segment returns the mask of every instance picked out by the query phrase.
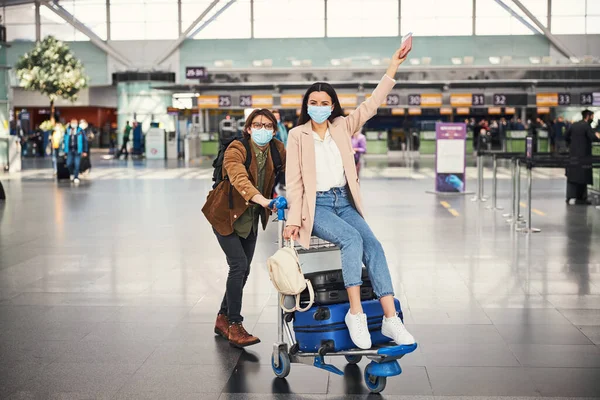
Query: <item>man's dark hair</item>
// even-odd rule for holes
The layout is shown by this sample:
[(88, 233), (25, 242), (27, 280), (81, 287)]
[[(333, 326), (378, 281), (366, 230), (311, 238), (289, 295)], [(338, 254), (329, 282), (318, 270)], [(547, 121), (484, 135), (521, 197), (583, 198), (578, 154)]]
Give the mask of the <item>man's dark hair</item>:
[(328, 119), (331, 123), (337, 117), (343, 116), (343, 112), (336, 92), (330, 84), (322, 82), (318, 82), (312, 85), (306, 92), (303, 98), (301, 109), (301, 113), (298, 121), (298, 125), (302, 125), (310, 121), (310, 117), (308, 114), (308, 103), (309, 97), (312, 92), (322, 91), (327, 93), (331, 98), (333, 107), (333, 111)]
[(251, 129), (252, 123), (255, 118), (259, 116), (264, 116), (272, 122), (274, 132), (278, 131), (277, 121), (275, 117), (271, 111), (267, 109), (256, 109), (248, 116), (245, 122), (244, 131), (243, 133), (244, 137), (249, 137), (248, 130)]
[(591, 111), (587, 109), (583, 111), (582, 112), (582, 117), (585, 121), (586, 120), (590, 117), (594, 115), (595, 114)]

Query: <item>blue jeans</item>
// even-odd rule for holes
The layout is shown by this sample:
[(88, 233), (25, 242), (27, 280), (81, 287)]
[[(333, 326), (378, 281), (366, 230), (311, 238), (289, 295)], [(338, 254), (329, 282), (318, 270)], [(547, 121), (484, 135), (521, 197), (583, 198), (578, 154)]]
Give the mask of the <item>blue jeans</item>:
[(326, 192), (317, 192), (315, 216), (312, 235), (332, 243), (340, 247), (343, 277), (346, 288), (362, 285), (361, 274), (363, 262), (366, 267), (373, 286), (374, 291), (378, 298), (394, 294), (392, 282), (383, 248), (364, 219), (356, 210), (350, 201), (349, 194), (346, 188), (333, 188)]
[(57, 172), (57, 167), (59, 155), (59, 149), (54, 149), (53, 147), (52, 152), (52, 160), (54, 172)]
[(67, 167), (69, 168), (70, 174), (74, 176), (74, 179), (77, 179), (79, 174), (80, 168), (81, 154), (80, 154), (75, 151), (69, 151), (67, 155)]

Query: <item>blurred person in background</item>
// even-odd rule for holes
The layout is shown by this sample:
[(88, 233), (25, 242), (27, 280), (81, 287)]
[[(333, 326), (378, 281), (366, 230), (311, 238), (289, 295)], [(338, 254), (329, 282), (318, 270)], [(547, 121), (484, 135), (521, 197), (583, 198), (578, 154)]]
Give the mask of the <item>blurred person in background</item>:
[[(567, 131), (565, 137), (566, 143), (570, 146), (569, 153), (572, 158), (583, 158), (592, 156), (592, 142), (596, 141), (600, 141), (600, 133), (594, 132), (591, 126), (594, 116), (593, 112), (585, 109), (582, 113), (582, 120), (572, 125)], [(567, 185), (566, 201), (569, 205), (571, 199), (575, 199), (575, 204), (584, 205), (590, 205), (591, 203), (587, 197), (587, 185), (593, 183), (593, 172), (591, 168), (575, 167), (570, 167), (566, 169)]]
[(94, 134), (91, 131), (87, 122), (85, 119), (81, 119), (79, 123), (79, 127), (83, 132), (86, 137), (88, 144), (87, 152), (86, 156), (82, 157), (81, 162), (80, 168), (81, 172), (87, 175), (91, 172), (91, 147), (90, 142), (91, 144), (94, 138)]
[(130, 135), (132, 128), (128, 121), (126, 121), (126, 125), (123, 131), (122, 146), (118, 153), (117, 154), (116, 158), (120, 158), (120, 157), (123, 153), (125, 154), (125, 158), (127, 159), (129, 154), (127, 149), (128, 143), (130, 139)]
[(565, 138), (568, 127), (564, 120), (564, 118), (561, 114), (557, 119), (552, 128), (552, 136), (554, 140), (554, 151), (557, 153), (563, 153), (567, 151), (567, 148)]
[(55, 175), (57, 174), (58, 162), (59, 155), (60, 151), (60, 147), (62, 142), (63, 136), (63, 129), (61, 125), (57, 123), (54, 127), (51, 138), (52, 148), (52, 159), (54, 174)]
[(71, 175), (71, 179), (75, 184), (79, 184), (80, 181), (78, 177), (80, 169), (81, 157), (87, 155), (88, 143), (87, 138), (83, 130), (79, 127), (76, 119), (72, 119), (70, 124), (64, 136), (64, 151), (67, 156), (67, 167), (69, 168)]
[(353, 134), (352, 139), (352, 145), (354, 152), (354, 158), (356, 166), (357, 171), (357, 175), (360, 177), (362, 155), (366, 153), (367, 150), (366, 145), (366, 136), (359, 130)]

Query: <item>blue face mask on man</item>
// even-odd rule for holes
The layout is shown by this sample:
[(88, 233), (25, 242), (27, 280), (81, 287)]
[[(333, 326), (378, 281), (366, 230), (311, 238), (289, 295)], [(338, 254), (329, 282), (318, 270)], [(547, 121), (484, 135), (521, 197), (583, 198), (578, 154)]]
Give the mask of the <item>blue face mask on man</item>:
[(318, 124), (325, 122), (331, 115), (332, 111), (331, 106), (319, 106), (309, 105), (307, 111), (312, 120)]
[(269, 130), (265, 128), (256, 129), (252, 128), (252, 133), (251, 137), (254, 142), (259, 146), (264, 146), (266, 145), (272, 140), (273, 136), (273, 130)]

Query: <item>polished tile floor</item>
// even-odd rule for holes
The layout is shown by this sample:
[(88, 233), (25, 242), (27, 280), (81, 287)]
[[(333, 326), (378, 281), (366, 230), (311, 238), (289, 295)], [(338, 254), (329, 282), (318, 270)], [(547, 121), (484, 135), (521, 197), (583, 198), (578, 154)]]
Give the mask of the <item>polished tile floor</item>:
[[(312, 367), (294, 365), (288, 380), (276, 380), (270, 368), (270, 352), (276, 336), (276, 299), (265, 268), (265, 260), (275, 249), (275, 224), (262, 233), (244, 299), (246, 326), (262, 339), (262, 343), (241, 352), (213, 335), (213, 323), (227, 274), (225, 260), (210, 229), (200, 212), (211, 181), (172, 176), (167, 179), (108, 178), (94, 180), (94, 174), (109, 173), (100, 166), (78, 187), (46, 180), (2, 179), (9, 199), (0, 206), (0, 398), (21, 399), (288, 399), (362, 398), (368, 395), (361, 377), (365, 362), (353, 367), (334, 357), (330, 360), (346, 372), (343, 378)], [(409, 169), (405, 177), (362, 179), (362, 189), (370, 224), (385, 246), (398, 296), (405, 312), (407, 326), (419, 341), (420, 349), (402, 360), (403, 375), (389, 379), (384, 398), (428, 399), (433, 396), (484, 397), (600, 397), (600, 209), (564, 205), (564, 182), (562, 178), (535, 179), (533, 224), (543, 232), (530, 236), (514, 233), (499, 212), (465, 198), (441, 199), (427, 193), (434, 180), (412, 178)], [(508, 205), (508, 181), (502, 180), (499, 189), (499, 205)], [(134, 165), (122, 164), (118, 168), (135, 169)]]

